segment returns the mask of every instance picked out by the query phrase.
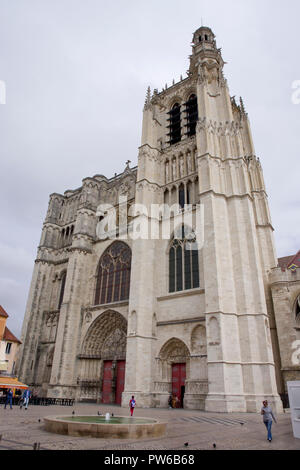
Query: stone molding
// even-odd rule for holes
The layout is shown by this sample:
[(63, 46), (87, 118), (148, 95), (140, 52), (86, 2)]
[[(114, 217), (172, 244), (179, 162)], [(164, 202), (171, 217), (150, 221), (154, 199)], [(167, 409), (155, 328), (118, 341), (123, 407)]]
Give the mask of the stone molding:
[(157, 322), (157, 327), (162, 326), (167, 326), (183, 324), (190, 323), (194, 323), (205, 322), (206, 320), (205, 316), (201, 317), (192, 318), (173, 320), (167, 321), (163, 321)]
[(205, 294), (205, 289), (201, 288), (196, 288), (198, 289), (193, 289), (185, 291), (180, 292), (170, 293), (166, 295), (158, 297), (157, 296), (157, 301), (161, 301), (174, 299), (174, 298), (190, 296), (194, 295)]

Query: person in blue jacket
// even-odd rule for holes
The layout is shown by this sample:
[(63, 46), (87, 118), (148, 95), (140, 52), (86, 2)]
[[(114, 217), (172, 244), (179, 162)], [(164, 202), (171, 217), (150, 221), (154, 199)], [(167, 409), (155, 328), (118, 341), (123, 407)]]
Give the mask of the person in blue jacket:
[(8, 403), (10, 404), (10, 409), (12, 409), (12, 403), (13, 393), (11, 389), (8, 389), (7, 396), (6, 395), (6, 400), (4, 408), (5, 410)]
[(29, 389), (26, 389), (23, 394), (23, 404), (21, 402), (20, 409), (21, 409), (24, 404), (25, 407), (25, 410), (27, 410), (30, 396), (31, 396), (31, 393)]

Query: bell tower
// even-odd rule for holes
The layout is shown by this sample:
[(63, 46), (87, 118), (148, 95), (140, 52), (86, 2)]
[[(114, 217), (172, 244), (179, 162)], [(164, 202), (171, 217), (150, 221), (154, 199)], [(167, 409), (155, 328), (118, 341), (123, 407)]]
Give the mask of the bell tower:
[[(194, 33), (189, 68), (186, 77), (159, 92), (148, 89), (144, 110), (142, 140), (139, 155), (136, 200), (150, 207), (153, 203), (178, 204), (183, 208), (185, 204), (191, 203), (194, 211), (199, 204), (204, 215), (203, 223), (204, 243), (199, 250), (200, 294), (191, 298), (199, 316), (205, 320), (207, 373), (200, 377), (195, 361), (190, 360), (190, 376), (200, 379), (190, 387), (189, 376), (186, 382), (185, 406), (192, 408), (195, 404), (209, 411), (246, 412), (257, 412), (264, 398), (269, 400), (277, 411), (283, 409), (277, 391), (273, 350), (275, 341), (271, 334), (273, 317), (266, 272), (277, 265), (273, 234), (261, 164), (255, 153), (248, 116), (242, 99), (238, 102), (230, 95), (228, 85), (223, 73), (224, 62), (211, 28), (201, 27)], [(136, 361), (127, 367), (125, 402), (132, 393), (146, 406), (153, 406), (155, 394), (155, 364), (159, 339), (153, 335), (153, 314), (159, 320), (163, 302), (159, 296), (163, 289), (156, 281), (156, 253), (167, 253), (161, 250), (162, 240), (137, 240), (133, 245), (132, 283), (129, 310), (134, 313), (138, 325), (134, 335), (128, 338), (127, 348)], [(170, 293), (164, 292), (168, 301)], [(171, 274), (165, 269), (166, 277)]]

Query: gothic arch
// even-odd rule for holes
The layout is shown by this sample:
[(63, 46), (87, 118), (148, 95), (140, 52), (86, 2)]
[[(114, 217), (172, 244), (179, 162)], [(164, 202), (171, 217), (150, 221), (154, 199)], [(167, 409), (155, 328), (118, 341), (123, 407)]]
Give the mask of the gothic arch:
[(195, 87), (190, 87), (184, 92), (183, 99), (185, 102), (188, 101), (189, 98), (193, 95), (197, 96), (197, 91)]
[(199, 251), (195, 234), (191, 228), (183, 224), (179, 224), (174, 230), (173, 234), (169, 243), (168, 258), (169, 256), (169, 267), (168, 271), (169, 289), (170, 293), (175, 292), (198, 288), (200, 287), (199, 260)]
[(174, 105), (178, 103), (181, 106), (183, 102), (183, 100), (181, 96), (177, 94), (171, 98), (167, 104), (167, 107), (169, 110), (173, 108)]
[(183, 341), (175, 337), (168, 340), (162, 347), (159, 354), (159, 358), (163, 361), (168, 361), (168, 363), (180, 362), (184, 362), (190, 357), (190, 353), (188, 348)]
[(79, 357), (80, 360), (78, 382), (80, 385), (80, 400), (85, 401), (103, 401), (104, 386), (107, 382), (107, 376), (105, 376), (105, 370), (109, 369), (111, 373), (110, 382), (111, 389), (109, 395), (109, 403), (116, 403), (116, 387), (118, 364), (123, 364), (123, 370), (125, 366), (126, 354), (127, 328), (127, 321), (121, 314), (115, 311), (108, 310), (96, 318), (89, 328), (83, 340)]
[(166, 400), (173, 388), (172, 371), (179, 366), (183, 366), (186, 371), (186, 378), (190, 378), (190, 363), (191, 357), (189, 349), (185, 343), (178, 338), (174, 337), (171, 338), (162, 346), (156, 359), (156, 372), (155, 389), (166, 394)]
[(112, 359), (116, 360), (119, 359), (125, 359), (126, 351), (127, 321), (121, 314), (115, 311), (109, 310), (98, 317), (90, 326), (86, 334), (82, 344), (81, 352), (81, 356), (96, 357), (100, 359), (106, 358), (110, 355)]
[(297, 323), (295, 324), (300, 324), (300, 294), (298, 294), (294, 303), (293, 310), (293, 320)]
[(130, 284), (131, 260), (131, 250), (129, 246), (122, 241), (115, 241), (106, 249), (100, 258), (97, 268), (94, 305), (116, 302), (124, 300), (128, 300), (129, 296)]

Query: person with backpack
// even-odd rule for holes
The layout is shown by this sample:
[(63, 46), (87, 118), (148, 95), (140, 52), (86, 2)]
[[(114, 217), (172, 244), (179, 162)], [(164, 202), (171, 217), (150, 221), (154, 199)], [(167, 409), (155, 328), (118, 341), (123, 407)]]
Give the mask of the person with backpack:
[(133, 416), (133, 412), (136, 405), (136, 401), (135, 400), (133, 395), (129, 403), (130, 410), (131, 416)]

